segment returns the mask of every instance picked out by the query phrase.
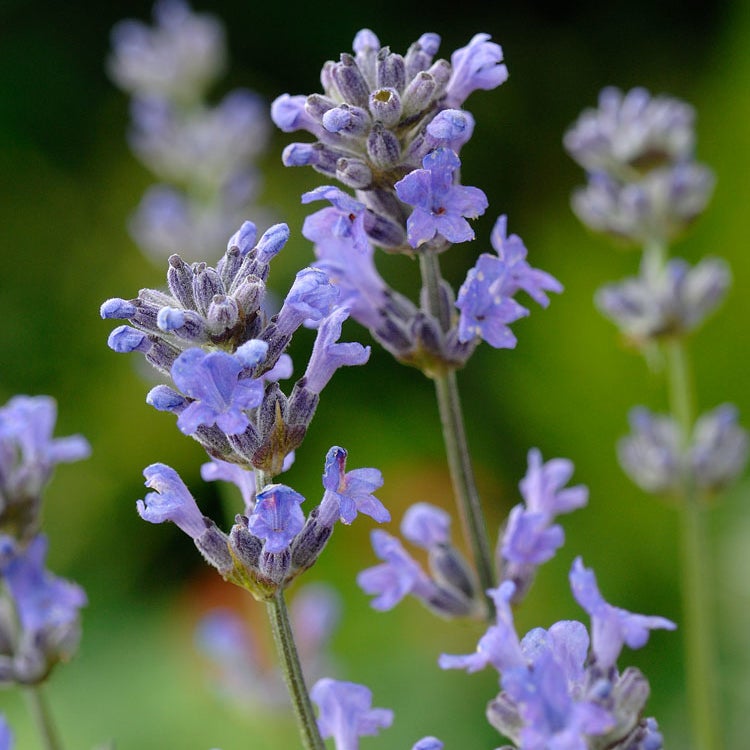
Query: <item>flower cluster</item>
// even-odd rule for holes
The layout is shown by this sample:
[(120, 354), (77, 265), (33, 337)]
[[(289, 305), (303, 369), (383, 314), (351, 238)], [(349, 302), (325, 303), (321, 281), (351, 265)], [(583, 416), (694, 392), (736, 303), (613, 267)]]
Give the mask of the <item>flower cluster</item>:
[(653, 628), (674, 629), (675, 624), (664, 618), (638, 615), (608, 604), (600, 593), (593, 573), (577, 558), (570, 573), (570, 583), (575, 598), (591, 618), (591, 638), (583, 624), (576, 621), (559, 621), (547, 629), (535, 628), (520, 639), (516, 632), (510, 603), (515, 593), (515, 585), (509, 580), (490, 592), (496, 605), (497, 620), (480, 639), (475, 653), (463, 656), (441, 655), (439, 663), (443, 669), (459, 668), (472, 672), (491, 666), (500, 673), (501, 692), (487, 706), (488, 721), (519, 748), (541, 748), (562, 747), (580, 750), (591, 748), (617, 748), (623, 750), (659, 750), (662, 744), (655, 720), (641, 716), (649, 693), (648, 683), (639, 670), (631, 667), (620, 673), (615, 665), (624, 644), (637, 649), (645, 645)]
[[(40, 533), (42, 493), (57, 463), (75, 461), (88, 457), (90, 450), (88, 443), (80, 436), (53, 438), (56, 410), (54, 399), (44, 396), (16, 396), (0, 409), (0, 685), (35, 685), (43, 681), (58, 662), (68, 660), (76, 651), (80, 637), (80, 610), (86, 603), (86, 595), (78, 585), (55, 576), (46, 569), (47, 537)], [(0, 748), (4, 731), (9, 736), (7, 729), (0, 729)]]
[(109, 72), (115, 83), (132, 96), (129, 140), (134, 153), (161, 182), (149, 188), (129, 225), (134, 240), (149, 255), (158, 260), (178, 251), (191, 258), (199, 258), (205, 247), (213, 247), (224, 238), (227, 226), (238, 225), (258, 196), (260, 181), (254, 162), (267, 146), (269, 126), (265, 103), (256, 93), (243, 89), (232, 90), (215, 107), (205, 102), (206, 93), (224, 71), (226, 54), (224, 30), (217, 17), (193, 13), (183, 0), (161, 0), (154, 6), (154, 28), (135, 20), (120, 21), (113, 30)]
[[(195, 500), (175, 470), (163, 464), (153, 464), (145, 469), (146, 486), (153, 490), (137, 503), (137, 510), (144, 520), (154, 523), (171, 521), (190, 537), (205, 559), (227, 580), (249, 591), (258, 600), (269, 599), (315, 563), (328, 541), (337, 520), (349, 524), (360, 512), (380, 522), (391, 520), (388, 511), (372, 493), (383, 484), (382, 476), (377, 469), (357, 469), (346, 473), (346, 450), (335, 446), (328, 451), (323, 478), (324, 493), (321, 502), (306, 517), (300, 506), (306, 499), (287, 485), (276, 483), (262, 485), (252, 499), (245, 493), (245, 513), (236, 515), (234, 525), (227, 535), (213, 521), (202, 514)], [(242, 479), (237, 485), (242, 492), (245, 488)], [(227, 473), (231, 482), (237, 479)]]
[[(455, 244), (475, 239), (468, 220), (484, 213), (489, 203), (480, 189), (459, 184), (460, 149), (472, 136), (474, 122), (470, 113), (459, 108), (474, 90), (495, 88), (508, 78), (501, 48), (485, 34), (477, 34), (468, 45), (452, 53), (450, 61), (435, 58), (441, 39), (434, 33), (425, 34), (402, 56), (382, 46), (371, 30), (363, 29), (354, 37), (354, 55), (343, 54), (339, 62), (326, 63), (321, 76), (325, 94), (279, 97), (272, 106), (273, 121), (285, 132), (305, 130), (317, 138), (315, 144), (293, 143), (284, 150), (283, 161), (288, 166), (309, 165), (355, 191), (354, 197), (329, 184), (303, 195), (303, 202), (327, 200), (331, 205), (307, 217), (302, 234), (314, 243), (317, 263), (342, 291), (341, 302), (349, 307), (353, 318), (369, 329), (375, 339), (402, 362), (415, 366), (433, 378), (463, 365), (482, 339), (499, 349), (516, 345), (508, 325), (529, 313), (512, 298), (521, 289), (546, 306), (546, 291), (562, 291), (559, 283), (546, 273), (530, 268), (521, 238), (505, 235), (506, 217), (501, 217), (491, 240), (498, 256), (482, 255), (458, 294), (438, 276), (434, 256)], [(424, 289), (418, 305), (391, 288), (379, 274), (373, 261), (373, 244), (389, 252), (417, 253), (434, 277), (431, 282), (423, 268)]]
[(729, 486), (742, 472), (747, 462), (749, 444), (748, 433), (737, 424), (738, 415), (735, 406), (724, 404), (702, 415), (696, 422), (688, 442), (684, 444), (680, 427), (671, 416), (653, 414), (644, 407), (636, 407), (630, 412), (631, 435), (619, 440), (618, 451), (620, 462), (627, 473), (638, 486), (650, 493), (677, 495), (686, 482), (706, 493), (715, 493)]
[(636, 88), (624, 94), (616, 88), (605, 88), (600, 95), (598, 109), (586, 110), (565, 136), (564, 143), (569, 153), (588, 172), (588, 185), (574, 192), (573, 208), (581, 220), (593, 230), (608, 233), (620, 239), (636, 243), (664, 243), (679, 235), (704, 209), (712, 193), (714, 181), (711, 171), (694, 160), (693, 110), (687, 104), (666, 96), (653, 97), (644, 89)]
[[(144, 288), (134, 300), (115, 298), (102, 303), (101, 316), (107, 319), (128, 319), (130, 324), (117, 327), (109, 337), (109, 346), (116, 352), (139, 351), (177, 387), (160, 385), (151, 390), (146, 400), (157, 409), (177, 414), (179, 430), (197, 439), (212, 457), (277, 475), (287, 457), (300, 445), (315, 411), (321, 392), (339, 366), (364, 364), (370, 349), (355, 343), (338, 343), (347, 308), (333, 308), (338, 292), (321, 269), (306, 268), (299, 272), (278, 314), (269, 317), (263, 306), (270, 260), (283, 247), (290, 233), (284, 223), (269, 228), (255, 244), (256, 230), (252, 222), (245, 222), (229, 241), (227, 251), (214, 268), (202, 263), (187, 264), (177, 254), (170, 257), (167, 278), (169, 293)], [(291, 375), (291, 361), (284, 351), (296, 330), (306, 322), (319, 328), (308, 367), (287, 399), (275, 381)]]

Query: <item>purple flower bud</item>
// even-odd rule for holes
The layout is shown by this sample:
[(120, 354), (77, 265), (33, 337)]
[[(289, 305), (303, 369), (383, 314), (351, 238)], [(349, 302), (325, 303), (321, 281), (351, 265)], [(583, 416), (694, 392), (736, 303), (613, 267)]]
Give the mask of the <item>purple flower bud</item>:
[(273, 484), (266, 487), (256, 495), (256, 501), (254, 510), (248, 521), (248, 528), (250, 532), (265, 542), (263, 549), (265, 553), (279, 553), (288, 549), (293, 539), (302, 529), (304, 525), (304, 515), (300, 507), (305, 498), (289, 487), (281, 484)]
[(271, 106), (271, 119), (283, 132), (293, 132), (299, 130), (305, 130), (315, 133), (319, 126), (307, 113), (305, 106), (306, 97), (301, 95), (293, 96), (283, 94), (275, 99)]
[(133, 317), (136, 312), (136, 307), (129, 301), (119, 298), (115, 298), (105, 301), (100, 308), (100, 314), (103, 319), (128, 319)]
[(204, 518), (191, 494), (175, 470), (165, 464), (157, 463), (149, 466), (143, 472), (146, 479), (146, 486), (157, 491), (146, 494), (144, 499), (137, 501), (137, 510), (141, 518), (152, 523), (161, 523), (165, 521), (171, 521), (194, 540), (202, 536), (206, 530)]
[(358, 31), (354, 37), (352, 50), (356, 53), (366, 52), (368, 49), (378, 51), (381, 46), (378, 37), (369, 29), (364, 28)]
[(353, 683), (338, 681), (328, 678), (323, 678), (314, 683), (309, 695), (319, 710), (318, 727), (323, 738), (333, 737), (337, 750), (359, 750), (359, 737), (376, 735), (380, 729), (389, 727), (393, 720), (393, 712), (387, 709), (372, 708), (372, 693), (367, 687)]
[(146, 397), (146, 402), (158, 410), (167, 412), (178, 413), (188, 406), (188, 400), (167, 385), (158, 385), (149, 391)]
[(438, 739), (431, 736), (420, 739), (412, 748), (412, 750), (443, 750), (444, 744)]
[(306, 166), (314, 164), (316, 159), (314, 146), (312, 144), (300, 143), (293, 143), (286, 146), (282, 152), (282, 163), (288, 167)]
[(279, 223), (272, 226), (264, 232), (257, 244), (257, 257), (260, 262), (267, 263), (281, 250), (289, 239), (290, 233), (288, 225), (284, 223)]
[(694, 480), (700, 488), (716, 491), (727, 486), (741, 474), (745, 467), (748, 457), (748, 433), (737, 424), (738, 414), (736, 408), (730, 404), (725, 404), (701, 416), (694, 426), (691, 444), (690, 459)]
[(431, 148), (444, 147), (458, 153), (460, 149), (472, 136), (475, 124), (473, 116), (468, 112), (457, 109), (447, 109), (438, 113), (432, 121), (428, 124), (426, 129), (430, 138)]
[(227, 244), (227, 251), (236, 246), (240, 252), (241, 256), (245, 256), (251, 250), (255, 243), (257, 232), (255, 224), (250, 221), (244, 221), (240, 228), (231, 236)]
[(244, 368), (252, 369), (265, 359), (268, 351), (268, 346), (267, 342), (257, 339), (251, 339), (238, 347), (234, 355), (240, 362)]
[(146, 334), (129, 326), (124, 325), (116, 328), (110, 333), (107, 343), (112, 350), (118, 353), (129, 353), (135, 351), (140, 351), (146, 354), (153, 345)]
[(564, 488), (571, 477), (574, 469), (572, 462), (566, 459), (553, 459), (543, 464), (540, 451), (535, 448), (529, 451), (527, 473), (519, 485), (520, 490), (529, 511), (544, 513), (554, 516), (563, 513), (567, 513), (586, 505), (588, 498), (588, 489), (582, 485)]

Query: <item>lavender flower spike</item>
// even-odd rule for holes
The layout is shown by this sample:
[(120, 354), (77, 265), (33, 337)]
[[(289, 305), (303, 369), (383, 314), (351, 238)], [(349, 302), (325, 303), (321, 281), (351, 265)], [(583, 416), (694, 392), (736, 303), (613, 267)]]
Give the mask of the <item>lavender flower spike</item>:
[(259, 406), (263, 396), (263, 386), (262, 381), (239, 377), (244, 365), (238, 358), (224, 352), (217, 351), (208, 353), (201, 349), (191, 348), (182, 353), (173, 364), (172, 375), (175, 383), (183, 393), (195, 399), (178, 417), (178, 427), (185, 434), (194, 434), (200, 425), (219, 427), (225, 434), (240, 434), (248, 427), (249, 420), (244, 411)]
[(390, 513), (372, 493), (383, 485), (383, 477), (379, 470), (372, 468), (356, 469), (345, 473), (347, 453), (345, 449), (335, 446), (327, 452), (323, 477), (323, 482), (326, 492), (323, 502), (329, 499), (336, 501), (341, 522), (349, 525), (359, 512), (369, 516), (381, 523), (390, 521)]
[(170, 520), (195, 541), (207, 530), (204, 517), (186, 486), (175, 470), (164, 464), (156, 463), (147, 467), (143, 472), (146, 479), (146, 486), (157, 491), (146, 494), (145, 498), (137, 501), (137, 511), (143, 519), (152, 523), (160, 523)]
[(440, 235), (453, 244), (474, 239), (474, 234), (465, 217), (474, 218), (484, 213), (488, 204), (485, 194), (478, 188), (453, 184), (453, 176), (461, 162), (455, 152), (445, 148), (439, 148), (426, 155), (422, 162), (423, 168), (415, 170), (394, 185), (399, 199), (415, 208), (407, 221), (407, 235), (410, 244), (414, 249)]
[(324, 388), (338, 368), (344, 366), (364, 364), (369, 359), (370, 347), (365, 347), (358, 343), (342, 343), (338, 342), (343, 322), (350, 315), (347, 308), (337, 308), (327, 317), (320, 324), (311, 356), (305, 374), (306, 386), (313, 394), (319, 394)]
[(366, 686), (324, 678), (314, 684), (309, 695), (319, 710), (318, 726), (323, 738), (333, 737), (336, 750), (359, 750), (359, 737), (376, 735), (380, 729), (389, 727), (393, 720), (393, 711), (386, 709), (372, 707), (372, 693)]
[(257, 494), (255, 508), (248, 520), (248, 528), (252, 534), (265, 541), (264, 552), (271, 553), (277, 553), (286, 550), (294, 538), (303, 528), (305, 519), (300, 504), (304, 501), (304, 497), (286, 485), (278, 484), (272, 484), (264, 488), (262, 492)]
[(648, 640), (650, 630), (656, 628), (674, 630), (677, 626), (667, 618), (634, 614), (609, 604), (603, 598), (599, 591), (593, 571), (583, 567), (582, 559), (577, 557), (569, 575), (572, 592), (576, 600), (591, 617), (592, 625), (592, 650), (599, 666), (605, 670), (614, 665), (624, 644), (633, 649), (642, 648)]

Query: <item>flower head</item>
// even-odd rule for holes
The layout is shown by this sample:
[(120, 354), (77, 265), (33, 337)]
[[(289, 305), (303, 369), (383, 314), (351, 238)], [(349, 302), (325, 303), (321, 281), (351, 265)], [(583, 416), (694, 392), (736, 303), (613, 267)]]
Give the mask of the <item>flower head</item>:
[(503, 53), (500, 45), (489, 41), (490, 34), (480, 33), (473, 36), (468, 45), (455, 51), (451, 57), (451, 77), (446, 87), (447, 102), (452, 106), (460, 106), (471, 93), (478, 89), (491, 90), (505, 82), (508, 77), (507, 67), (502, 63)]

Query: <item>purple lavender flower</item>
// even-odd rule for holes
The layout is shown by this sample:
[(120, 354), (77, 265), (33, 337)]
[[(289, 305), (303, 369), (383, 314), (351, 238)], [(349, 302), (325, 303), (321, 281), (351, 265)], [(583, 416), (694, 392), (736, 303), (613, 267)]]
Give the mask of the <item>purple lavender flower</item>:
[(332, 205), (306, 217), (302, 232), (305, 237), (314, 242), (331, 242), (341, 241), (358, 252), (366, 254), (369, 248), (369, 240), (365, 230), (366, 206), (334, 186), (322, 186), (303, 194), (301, 199), (303, 204), (319, 200), (328, 200)]
[(195, 541), (207, 530), (204, 518), (191, 494), (175, 470), (164, 464), (156, 463), (147, 467), (143, 472), (146, 479), (146, 486), (156, 491), (147, 494), (144, 499), (137, 501), (137, 511), (143, 519), (152, 523), (173, 522)]
[(593, 570), (584, 568), (580, 556), (574, 562), (570, 575), (570, 582), (574, 597), (583, 609), (590, 615), (592, 623), (592, 650), (599, 666), (604, 669), (614, 665), (624, 644), (633, 649), (641, 648), (646, 644), (651, 630), (656, 628), (674, 630), (677, 625), (664, 617), (638, 615), (608, 604), (600, 594)]
[(358, 343), (342, 343), (338, 342), (344, 320), (348, 317), (349, 311), (345, 308), (337, 308), (327, 317), (320, 324), (311, 356), (304, 376), (307, 388), (314, 394), (318, 394), (322, 391), (337, 369), (343, 366), (362, 365), (369, 359), (370, 347), (365, 347)]
[(499, 259), (488, 254), (481, 254), (474, 268), (470, 269), (464, 282), (459, 290), (456, 306), (460, 311), (458, 330), (459, 341), (468, 342), (480, 337), (495, 348), (514, 348), (518, 340), (507, 325), (526, 315), (530, 312), (503, 291), (509, 286), (508, 267)]
[(519, 483), (520, 490), (529, 511), (556, 515), (569, 512), (584, 506), (588, 499), (588, 489), (582, 485), (565, 488), (572, 475), (574, 468), (572, 462), (566, 459), (553, 459), (543, 464), (541, 452), (536, 448), (529, 450), (527, 475)]
[(313, 327), (330, 314), (339, 294), (338, 289), (331, 284), (325, 272), (321, 269), (308, 267), (298, 272), (277, 318), (277, 324), (279, 331), (282, 335), (289, 336), (301, 325), (306, 321)]
[(34, 534), (38, 525), (42, 490), (50, 479), (56, 464), (77, 461), (90, 456), (90, 446), (84, 438), (78, 435), (62, 438), (52, 438), (56, 419), (56, 402), (49, 396), (15, 396), (0, 408), (0, 531), (6, 531), (21, 538)]
[(586, 109), (564, 136), (564, 145), (574, 159), (589, 172), (607, 172), (628, 176), (635, 170), (648, 169), (660, 163), (680, 161), (691, 158), (694, 146), (694, 109), (683, 102), (667, 96), (652, 96), (644, 88), (635, 88), (625, 93), (613, 87), (607, 87), (599, 94), (599, 109)]
[(311, 698), (319, 708), (318, 726), (323, 738), (334, 738), (336, 750), (359, 750), (359, 737), (376, 735), (380, 729), (389, 727), (393, 719), (393, 712), (387, 709), (372, 708), (372, 693), (367, 687), (353, 683), (333, 680), (328, 677), (315, 682), (310, 692)]
[(357, 583), (365, 593), (377, 596), (370, 602), (373, 608), (380, 611), (392, 609), (408, 594), (412, 594), (423, 600), (428, 600), (434, 593), (435, 585), (403, 547), (398, 539), (383, 531), (376, 529), (371, 532), (372, 545), (377, 556), (384, 561), (383, 564), (361, 571), (357, 577)]
[(491, 90), (505, 82), (508, 77), (507, 67), (501, 63), (504, 57), (501, 46), (489, 40), (490, 34), (480, 33), (473, 36), (468, 45), (455, 51), (451, 57), (452, 73), (446, 87), (446, 104), (451, 107), (460, 106), (472, 92), (478, 89)]
[(219, 427), (225, 434), (240, 434), (248, 427), (249, 420), (244, 411), (259, 406), (263, 396), (263, 381), (239, 377), (245, 367), (238, 358), (223, 352), (208, 352), (194, 347), (185, 351), (177, 359), (172, 368), (173, 381), (183, 393), (195, 400), (178, 416), (178, 427), (184, 434), (194, 434), (200, 425)]
[(415, 208), (407, 221), (407, 233), (410, 245), (416, 248), (438, 235), (453, 243), (464, 242), (474, 238), (474, 233), (465, 217), (474, 218), (484, 213), (488, 204), (486, 197), (482, 191), (477, 188), (453, 184), (453, 174), (460, 166), (460, 160), (454, 152), (445, 148), (439, 148), (424, 157), (422, 164), (424, 168), (415, 170), (394, 185), (399, 199)]
[(128, 20), (118, 23), (112, 31), (112, 54), (108, 64), (110, 75), (124, 89), (133, 93), (166, 95), (177, 98), (190, 99), (200, 94), (221, 72), (225, 63), (224, 33), (220, 23), (212, 15), (192, 13), (187, 4), (178, 0), (163, 0), (154, 6), (154, 17), (158, 25), (153, 29), (138, 21)]
[(263, 491), (257, 494), (255, 506), (252, 514), (248, 520), (248, 529), (253, 534), (264, 541), (264, 552), (271, 553), (277, 553), (286, 550), (296, 535), (302, 530), (305, 521), (304, 514), (299, 506), (305, 498), (289, 487), (281, 484), (272, 484), (265, 487)]
[(548, 307), (549, 299), (546, 294), (547, 291), (558, 293), (562, 292), (563, 288), (559, 281), (546, 272), (531, 267), (526, 260), (528, 252), (521, 238), (515, 234), (507, 235), (507, 215), (501, 215), (497, 220), (491, 234), (491, 244), (507, 268), (504, 280), (503, 294), (511, 296), (520, 289), (524, 291), (543, 307)]
[(24, 550), (17, 546), (15, 554), (3, 562), (0, 571), (14, 601), (20, 624), (23, 630), (40, 632), (46, 629), (62, 629), (71, 627), (79, 619), (79, 609), (87, 604), (86, 595), (80, 586), (55, 576), (48, 572), (44, 566), (48, 545), (46, 536), (41, 534), (34, 537)]
[(475, 653), (463, 656), (441, 654), (437, 663), (443, 669), (466, 669), (470, 674), (491, 665), (500, 672), (517, 667), (525, 667), (526, 663), (515, 628), (510, 603), (515, 593), (515, 584), (510, 581), (505, 581), (497, 588), (488, 591), (495, 604), (497, 616), (496, 623), (489, 628), (479, 641)]
[(450, 531), (451, 517), (446, 511), (442, 509), (425, 502), (410, 505), (403, 517), (400, 528), (403, 536), (414, 544), (428, 550), (439, 545), (447, 545), (450, 541)]
[(350, 524), (358, 513), (364, 513), (380, 523), (390, 521), (390, 513), (372, 493), (384, 484), (381, 471), (372, 468), (356, 469), (345, 473), (347, 455), (347, 451), (335, 445), (327, 453), (323, 478), (323, 485), (326, 491), (323, 502), (336, 502), (340, 519), (344, 524)]

